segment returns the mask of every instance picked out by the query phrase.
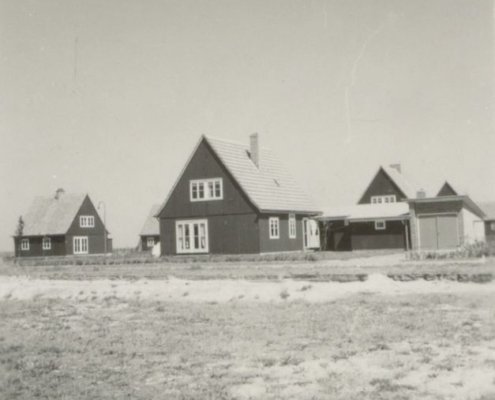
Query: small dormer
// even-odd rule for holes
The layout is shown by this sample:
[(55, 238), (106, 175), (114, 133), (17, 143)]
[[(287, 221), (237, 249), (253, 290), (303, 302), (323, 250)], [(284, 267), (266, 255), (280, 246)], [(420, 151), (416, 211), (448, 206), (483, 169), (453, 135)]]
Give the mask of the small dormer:
[(458, 194), (449, 183), (450, 182), (445, 181), (445, 182), (439, 191), (436, 197), (458, 195)]

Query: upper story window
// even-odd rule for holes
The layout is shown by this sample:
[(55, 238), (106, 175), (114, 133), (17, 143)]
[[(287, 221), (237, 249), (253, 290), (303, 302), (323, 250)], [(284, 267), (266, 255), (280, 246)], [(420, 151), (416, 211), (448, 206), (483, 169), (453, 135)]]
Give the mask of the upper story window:
[(375, 230), (385, 230), (386, 228), (386, 222), (383, 220), (376, 220), (375, 223)]
[(280, 235), (279, 230), (279, 218), (277, 217), (270, 217), (269, 220), (269, 238), (272, 239), (279, 239)]
[(85, 228), (93, 228), (95, 225), (95, 221), (94, 216), (80, 216), (80, 227)]
[(50, 250), (51, 248), (51, 238), (49, 237), (44, 237), (42, 240), (42, 249), (45, 250)]
[(28, 249), (29, 251), (30, 245), (29, 239), (22, 239), (21, 242), (21, 250), (27, 251)]
[(288, 223), (289, 230), (289, 238), (293, 239), (296, 238), (296, 221), (295, 214), (289, 214), (289, 225)]
[(380, 196), (371, 196), (371, 202), (372, 204), (391, 203), (395, 203), (396, 201), (396, 196), (394, 195), (382, 195)]
[(223, 183), (222, 178), (215, 178), (211, 179), (191, 180), (190, 183), (190, 201), (200, 201), (219, 200), (223, 199)]

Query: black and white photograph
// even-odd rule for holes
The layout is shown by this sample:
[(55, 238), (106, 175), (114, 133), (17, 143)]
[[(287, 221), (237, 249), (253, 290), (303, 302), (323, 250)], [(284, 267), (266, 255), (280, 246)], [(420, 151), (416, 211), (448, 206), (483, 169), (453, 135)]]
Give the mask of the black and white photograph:
[(495, 0), (0, 0), (0, 379), (0, 399), (273, 400), (495, 400)]

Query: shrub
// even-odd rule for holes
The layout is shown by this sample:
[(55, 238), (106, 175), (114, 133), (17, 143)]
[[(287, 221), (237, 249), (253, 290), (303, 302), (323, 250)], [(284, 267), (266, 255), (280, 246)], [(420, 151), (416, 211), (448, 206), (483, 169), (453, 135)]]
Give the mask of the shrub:
[(459, 259), (482, 258), (482, 257), (495, 256), (495, 245), (477, 241), (473, 243), (467, 243), (455, 249), (445, 250), (437, 250), (415, 251), (408, 252), (406, 255), (407, 259), (412, 261), (421, 260), (436, 260)]

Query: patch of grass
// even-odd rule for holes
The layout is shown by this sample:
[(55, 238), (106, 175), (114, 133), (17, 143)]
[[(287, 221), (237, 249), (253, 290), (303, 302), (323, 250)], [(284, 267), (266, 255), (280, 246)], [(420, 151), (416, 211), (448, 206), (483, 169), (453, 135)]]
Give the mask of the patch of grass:
[[(367, 297), (358, 295), (336, 300), (331, 303), (313, 304), (302, 302), (236, 302), (211, 305), (193, 302), (162, 303), (153, 301), (128, 301), (125, 308), (116, 302), (86, 302), (41, 299), (37, 302), (12, 300), (0, 304), (0, 377), (0, 398), (96, 399), (130, 398), (138, 400), (157, 398), (194, 400), (232, 398), (232, 388), (257, 382), (266, 388), (266, 394), (259, 398), (277, 399), (324, 398), (339, 400), (366, 398), (378, 400), (429, 398), (444, 398), (437, 380), (455, 377), (455, 399), (465, 399), (471, 370), (491, 367), (485, 361), (493, 340), (485, 339), (495, 332), (493, 313), (495, 294), (435, 294)], [(407, 378), (422, 369), (426, 371), (422, 391), (407, 384)], [(462, 325), (462, 321), (477, 321), (479, 333), (471, 334), (471, 325)], [(422, 363), (421, 356), (429, 357), (429, 366)], [(456, 361), (453, 370), (448, 370), (449, 360)], [(446, 304), (456, 312), (446, 312)], [(411, 348), (410, 353), (403, 353), (404, 348)], [(468, 307), (475, 302), (476, 308)]]
[(280, 293), (280, 297), (284, 300), (286, 300), (289, 296), (290, 298), (290, 295), (287, 289), (283, 289)]

